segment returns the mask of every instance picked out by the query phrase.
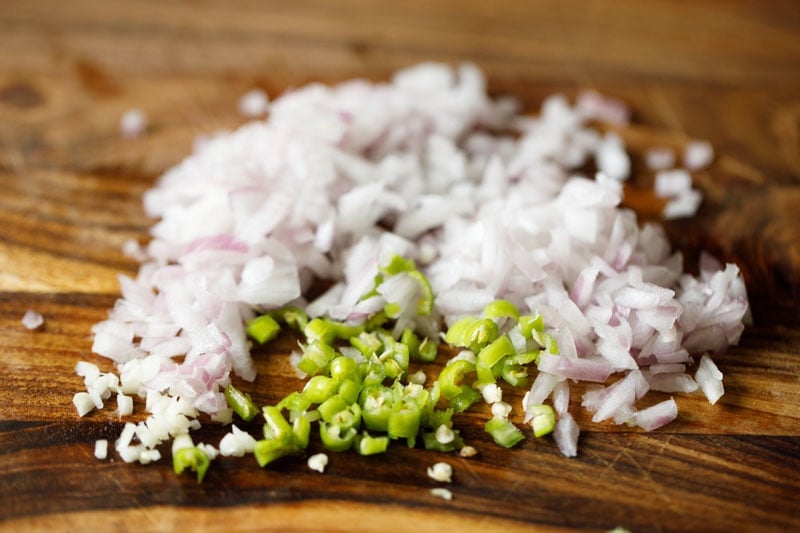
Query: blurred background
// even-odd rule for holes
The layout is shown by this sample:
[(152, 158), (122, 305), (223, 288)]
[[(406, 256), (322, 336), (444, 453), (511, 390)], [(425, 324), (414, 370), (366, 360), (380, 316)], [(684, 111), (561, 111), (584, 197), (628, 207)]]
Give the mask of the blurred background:
[[(0, 105), (6, 122), (17, 108), (60, 106), (65, 113), (77, 106), (71, 85), (97, 100), (134, 96), (141, 80), (163, 83), (180, 79), (187, 89), (181, 96), (164, 95), (164, 99), (182, 98), (188, 109), (210, 103), (202, 82), (216, 83), (231, 96), (251, 85), (263, 86), (271, 93), (311, 80), (332, 81), (355, 77), (386, 78), (393, 70), (422, 61), (475, 62), (486, 71), (492, 90), (512, 92), (533, 106), (553, 90), (567, 91), (591, 85), (629, 100), (642, 120), (697, 136), (716, 139), (721, 148), (746, 152), (748, 162), (766, 172), (787, 168), (800, 174), (797, 131), (800, 76), (800, 6), (795, 0), (679, 1), (660, 0), (566, 1), (405, 0), (401, 2), (368, 0), (217, 1), (101, 0), (3, 0), (0, 4)], [(30, 74), (58, 80), (58, 84), (31, 81)]]
[[(800, 201), (796, 188), (800, 174), (800, 5), (796, 0), (678, 1), (663, 0), (573, 1), (402, 0), (299, 0), (285, 1), (137, 0), (1, 0), (0, 11), (0, 167), (15, 175), (44, 168), (124, 179), (131, 184), (123, 193), (137, 197), (159, 174), (186, 156), (196, 135), (237, 126), (246, 120), (237, 111), (238, 98), (253, 87), (265, 90), (273, 99), (286, 89), (312, 81), (334, 82), (356, 77), (387, 79), (394, 70), (423, 61), (474, 62), (485, 71), (491, 93), (514, 95), (533, 113), (546, 96), (558, 91), (573, 97), (582, 88), (593, 88), (630, 104), (635, 122), (668, 133), (673, 140), (704, 139), (715, 145), (721, 172), (736, 175), (735, 183), (773, 186), (752, 197), (757, 207), (753, 216), (714, 216), (713, 209), (701, 223), (712, 233), (738, 235), (723, 242), (683, 242), (685, 246), (705, 246), (726, 257), (768, 254), (761, 277), (777, 273), (778, 290), (796, 292), (800, 281), (800, 230), (786, 231), (787, 222), (772, 215), (793, 212)], [(128, 108), (140, 108), (149, 118), (149, 136), (134, 142), (120, 142), (119, 119)], [(139, 223), (138, 230), (147, 230), (137, 201), (116, 206)], [(727, 203), (737, 201), (724, 195), (728, 183), (706, 182)], [(31, 265), (6, 264), (8, 268), (27, 270)], [(685, 227), (673, 232), (687, 240)]]

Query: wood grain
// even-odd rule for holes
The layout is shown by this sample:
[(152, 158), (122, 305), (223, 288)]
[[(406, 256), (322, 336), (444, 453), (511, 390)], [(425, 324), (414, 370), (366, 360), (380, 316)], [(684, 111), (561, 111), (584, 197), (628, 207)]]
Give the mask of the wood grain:
[[(501, 530), (607, 530), (620, 525), (635, 531), (783, 531), (800, 529), (800, 84), (800, 13), (795, 2), (550, 1), (534, 2), (320, 0), (207, 2), (6, 0), (0, 9), (0, 304), (0, 530), (172, 530), (182, 527), (206, 530)], [(235, 102), (249, 88), (262, 87), (272, 94), (311, 80), (332, 82), (357, 76), (384, 80), (394, 69), (424, 60), (475, 61), (487, 72), (492, 93), (514, 95), (532, 112), (553, 91), (572, 96), (581, 88), (596, 88), (630, 103), (637, 125), (619, 132), (636, 152), (653, 145), (679, 147), (692, 138), (710, 139), (719, 154), (712, 169), (694, 177), (707, 196), (698, 218), (666, 224), (667, 232), (690, 266), (703, 248), (742, 267), (753, 307), (754, 324), (720, 362), (727, 394), (713, 407), (698, 395), (676, 396), (681, 415), (674, 423), (651, 434), (592, 421), (578, 406), (580, 389), (573, 392), (573, 409), (583, 430), (579, 458), (564, 459), (550, 440), (529, 441), (511, 452), (495, 447), (481, 429), (486, 412), (463, 413), (457, 423), (480, 454), (471, 460), (396, 446), (380, 459), (337, 453), (323, 476), (307, 470), (303, 457), (292, 458), (264, 471), (248, 459), (222, 458), (214, 464), (204, 484), (172, 475), (168, 461), (146, 467), (94, 459), (93, 444), (97, 438), (115, 438), (122, 424), (110, 409), (78, 419), (70, 400), (83, 384), (72, 372), (77, 360), (90, 360), (111, 371), (110, 362), (91, 354), (90, 326), (104, 317), (118, 294), (117, 274), (135, 274), (136, 264), (120, 252), (126, 239), (145, 241), (150, 223), (141, 209), (141, 195), (162, 172), (186, 156), (196, 135), (240, 125)], [(295, 340), (287, 335), (255, 355), (259, 376), (253, 384), (240, 384), (260, 402), (273, 401), (300, 385), (284, 358)], [(628, 185), (627, 203), (645, 218), (657, 217), (649, 175), (635, 158), (636, 178)], [(433, 497), (424, 468), (443, 459), (455, 467), (452, 502)], [(130, 107), (141, 107), (152, 118), (149, 133), (143, 139), (125, 140), (118, 136), (118, 117)], [(19, 321), (29, 307), (46, 315), (45, 328), (30, 332)], [(200, 439), (216, 443), (225, 430), (208, 423), (199, 432)]]

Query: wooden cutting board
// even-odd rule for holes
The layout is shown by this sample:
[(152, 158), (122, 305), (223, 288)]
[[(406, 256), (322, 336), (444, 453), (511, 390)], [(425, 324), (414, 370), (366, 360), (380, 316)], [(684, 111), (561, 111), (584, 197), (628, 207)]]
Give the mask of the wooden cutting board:
[[(0, 529), (95, 530), (417, 530), (513, 530), (610, 529), (689, 531), (800, 530), (800, 13), (796, 3), (748, 1), (691, 5), (680, 2), (470, 2), (418, 1), (190, 2), (18, 1), (0, 5), (0, 382)], [(702, 248), (740, 266), (747, 281), (755, 322), (718, 364), (725, 375), (726, 395), (713, 407), (700, 395), (677, 395), (680, 419), (652, 433), (590, 422), (573, 391), (573, 410), (582, 429), (578, 458), (562, 458), (551, 439), (530, 439), (512, 451), (496, 447), (482, 430), (486, 411), (466, 412), (456, 423), (480, 454), (470, 459), (395, 446), (384, 456), (363, 458), (353, 453), (333, 454), (324, 476), (308, 470), (301, 456), (260, 470), (252, 458), (215, 460), (204, 483), (173, 475), (168, 459), (147, 467), (93, 458), (94, 440), (117, 437), (123, 423), (109, 409), (78, 419), (70, 399), (83, 385), (72, 369), (78, 360), (90, 360), (111, 371), (110, 362), (91, 354), (90, 326), (103, 319), (118, 295), (117, 274), (135, 274), (136, 265), (120, 252), (129, 237), (144, 242), (151, 222), (142, 213), (141, 196), (164, 170), (188, 155), (194, 136), (242, 124), (235, 102), (248, 88), (262, 87), (272, 94), (310, 80), (337, 81), (359, 76), (383, 80), (396, 68), (431, 59), (449, 61), (474, 60), (487, 72), (492, 93), (515, 95), (532, 112), (547, 94), (592, 87), (630, 102), (637, 125), (620, 132), (635, 152), (650, 146), (683, 146), (691, 137), (711, 140), (719, 154), (712, 167), (694, 177), (707, 196), (698, 217), (665, 225), (674, 245), (692, 262)], [(241, 384), (260, 403), (272, 402), (300, 386), (285, 358), (295, 342), (288, 335), (254, 354), (260, 377), (252, 384)], [(626, 200), (644, 218), (656, 218), (660, 206), (647, 191), (653, 180), (635, 159), (637, 171)], [(455, 470), (451, 502), (433, 497), (425, 468), (439, 461), (448, 461)], [(152, 117), (147, 137), (123, 140), (117, 131), (120, 114), (135, 106)], [(43, 329), (29, 332), (19, 322), (28, 308), (45, 315)], [(216, 444), (225, 430), (205, 423), (196, 439)]]

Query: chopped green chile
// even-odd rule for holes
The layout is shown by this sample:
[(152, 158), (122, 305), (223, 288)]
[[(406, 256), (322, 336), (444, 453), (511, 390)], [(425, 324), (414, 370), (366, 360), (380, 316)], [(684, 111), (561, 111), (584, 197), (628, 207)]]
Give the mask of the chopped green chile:
[(527, 385), (528, 371), (526, 367), (518, 364), (508, 359), (502, 363), (501, 376), (506, 382), (515, 387), (524, 387)]
[(415, 402), (411, 400), (402, 400), (397, 402), (392, 406), (387, 423), (387, 433), (391, 439), (397, 439), (401, 438), (412, 439), (417, 435), (421, 424), (421, 411), (419, 405)]
[(331, 346), (319, 340), (316, 340), (305, 346), (301, 358), (297, 365), (298, 369), (311, 376), (315, 376), (325, 371), (333, 360), (336, 358), (336, 352)]
[(228, 406), (242, 419), (249, 422), (258, 414), (259, 410), (249, 395), (240, 391), (231, 384), (230, 384), (225, 388), (224, 395)]
[(344, 356), (339, 356), (331, 361), (329, 372), (331, 378), (338, 380), (350, 379), (358, 374), (358, 364), (354, 359)]
[(296, 446), (292, 438), (278, 439), (280, 438), (273, 438), (271, 439), (264, 439), (256, 442), (254, 449), (254, 455), (259, 465), (263, 467), (276, 460), (292, 454), (298, 453), (301, 449)]
[(531, 424), (535, 437), (542, 437), (553, 432), (556, 424), (556, 416), (552, 407), (545, 404), (528, 406), (527, 412), (531, 417)]
[(384, 365), (386, 377), (393, 379), (401, 376), (408, 370), (409, 362), (409, 350), (407, 346), (399, 342), (394, 341), (390, 336), (383, 341), (384, 351), (378, 356), (378, 360)]
[(401, 256), (403, 255), (395, 254), (388, 263), (380, 268), (380, 272), (385, 275), (391, 276), (417, 269), (412, 259)]
[(462, 393), (462, 386), (460, 385), (465, 376), (475, 371), (475, 365), (469, 361), (461, 359), (448, 363), (441, 371), (437, 380), (439, 384), (442, 396), (449, 400), (457, 396)]
[(420, 341), (419, 337), (415, 334), (413, 330), (407, 328), (403, 330), (400, 338), (400, 342), (407, 347), (410, 359), (419, 359), (419, 351)]
[(366, 432), (364, 432), (357, 436), (355, 442), (355, 450), (361, 455), (366, 456), (379, 454), (387, 452), (390, 440), (388, 436), (371, 436)]
[(349, 339), (350, 344), (361, 352), (366, 357), (374, 354), (380, 350), (382, 346), (382, 342), (378, 336), (373, 332), (364, 331), (357, 336), (354, 336)]
[(264, 435), (266, 439), (290, 439), (292, 435), (292, 427), (282, 414), (279, 408), (275, 406), (266, 406), (261, 410), (265, 419), (264, 430)]
[(303, 449), (307, 448), (310, 440), (311, 422), (310, 418), (304, 414), (295, 418), (292, 424), (292, 439), (294, 444), (298, 447)]
[(547, 353), (554, 354), (559, 354), (558, 344), (556, 340), (553, 336), (546, 332), (541, 332), (534, 330), (532, 334), (532, 339), (538, 343)]
[(492, 437), (495, 442), (502, 447), (509, 448), (513, 447), (524, 439), (524, 434), (512, 423), (508, 419), (493, 418), (485, 424), (485, 429)]
[(302, 394), (311, 404), (320, 404), (336, 393), (339, 384), (336, 380), (324, 375), (317, 375), (310, 378), (303, 389)]
[(470, 387), (465, 386), (460, 394), (450, 399), (449, 402), (456, 412), (462, 412), (466, 410), (476, 402), (481, 399), (481, 393)]
[(542, 353), (538, 350), (530, 350), (532, 351), (520, 352), (515, 354), (512, 358), (514, 363), (521, 365), (525, 365), (529, 364), (533, 362), (538, 362), (540, 353)]
[(248, 322), (246, 329), (246, 333), (260, 344), (264, 344), (277, 336), (280, 331), (280, 327), (277, 321), (272, 317), (268, 315), (262, 315)]
[(176, 450), (173, 455), (173, 469), (175, 474), (179, 475), (184, 472), (187, 468), (196, 473), (198, 483), (202, 482), (210, 464), (210, 459), (202, 450), (196, 447), (187, 447)]
[(515, 350), (511, 341), (507, 335), (501, 335), (481, 350), (477, 355), (478, 359), (490, 367), (494, 367), (496, 364), (500, 363), (503, 358), (515, 354)]
[(326, 422), (337, 425), (344, 430), (352, 428), (360, 429), (362, 420), (362, 411), (360, 405), (356, 403), (334, 414), (329, 421)]
[[(400, 339), (393, 336), (389, 317), (404, 315), (406, 311), (389, 306), (358, 326), (323, 318), (308, 319), (305, 315), (286, 311), (271, 313), (278, 320), (301, 325), (308, 339), (297, 367), (310, 376), (302, 391), (289, 394), (275, 406), (263, 408), (265, 439), (257, 442), (255, 454), (261, 466), (308, 447), (312, 423), (319, 421), (319, 437), (327, 450), (341, 452), (352, 448), (361, 455), (384, 454), (392, 440), (405, 440), (411, 447), (420, 436), (426, 449), (441, 452), (458, 451), (465, 445), (457, 430), (452, 429), (454, 413), (464, 411), (482, 399), (480, 388), (501, 378), (514, 387), (525, 386), (528, 376), (528, 364), (537, 362), (541, 351), (558, 352), (556, 339), (546, 330), (539, 314), (521, 316), (515, 305), (506, 300), (498, 300), (486, 306), (481, 316), (465, 316), (455, 322), (444, 335), (446, 343), (473, 351), (474, 358), (453, 358), (426, 389), (423, 382), (407, 378), (411, 361), (433, 362), (439, 351), (438, 339), (422, 338), (411, 328), (396, 331)], [(372, 294), (378, 294), (377, 287), (389, 276), (409, 274), (419, 281), (422, 295), (417, 314), (429, 313), (432, 300), (430, 286), (411, 260), (397, 256), (379, 270)], [(523, 433), (506, 418), (492, 418), (484, 427), (498, 445), (511, 448), (524, 439)], [(555, 416), (550, 406), (541, 406), (532, 420), (535, 435), (539, 436), (553, 431)], [(527, 339), (527, 347), (518, 353), (510, 337), (504, 332), (514, 327)], [(442, 397), (448, 401), (447, 409), (438, 405)], [(289, 412), (289, 423), (282, 415), (283, 408)]]
[(330, 397), (320, 404), (317, 409), (323, 421), (330, 423), (336, 414), (348, 408), (348, 403), (340, 396), (337, 394)]
[(499, 299), (492, 302), (485, 307), (481, 316), (497, 321), (505, 318), (512, 319), (515, 323), (520, 319), (520, 314), (516, 306), (512, 303), (506, 300)]
[(419, 284), (421, 296), (420, 300), (417, 306), (417, 314), (424, 316), (428, 315), (432, 312), (434, 296), (432, 288), (429, 281), (417, 268), (415, 262), (411, 259), (403, 257), (399, 255), (395, 255), (387, 265), (381, 268), (381, 273), (385, 276), (393, 276), (401, 274), (407, 274)]
[[(417, 388), (417, 392), (413, 393), (406, 390), (403, 397), (408, 400), (416, 403), (420, 411), (420, 419), (422, 424), (427, 424), (428, 420), (435, 408), (435, 404), (431, 392), (420, 385), (413, 387)], [(406, 387), (407, 388), (413, 385), (411, 385)]]
[(341, 452), (348, 450), (353, 444), (358, 433), (356, 429), (352, 427), (344, 430), (341, 426), (334, 424), (329, 424), (324, 422), (320, 422), (320, 437), (324, 446), (330, 451)]
[(376, 328), (380, 327), (389, 321), (389, 318), (384, 311), (380, 311), (369, 318), (364, 324), (364, 330), (370, 331)]
[(448, 330), (445, 336), (445, 342), (454, 346), (467, 348), (476, 353), (493, 341), (498, 337), (499, 333), (498, 327), (496, 323), (490, 319), (471, 316), (465, 316), (456, 321)]
[(445, 410), (435, 409), (430, 413), (425, 425), (430, 428), (435, 429), (443, 425), (449, 428), (452, 428), (452, 418), (454, 411), (452, 407)]
[(559, 354), (559, 349), (557, 340), (551, 335), (546, 335), (544, 341), (545, 339), (545, 349), (547, 353), (554, 354)]
[(490, 366), (479, 358), (476, 362), (475, 366), (478, 384), (483, 385), (492, 383), (496, 383), (496, 379), (499, 372), (499, 364), (494, 367)]
[(430, 315), (433, 309), (434, 296), (432, 288), (427, 278), (417, 270), (407, 272), (411, 277), (418, 282), (421, 292), (421, 298), (417, 307), (417, 313), (422, 316)]
[(308, 316), (305, 311), (297, 307), (288, 306), (272, 313), (273, 316), (290, 327), (298, 331), (303, 332), (308, 324), (309, 320)]
[(379, 431), (383, 432), (387, 431), (389, 418), (394, 401), (394, 394), (392, 390), (384, 386), (375, 384), (367, 387), (362, 391), (359, 401), (363, 421), (367, 428), (373, 431)]
[(309, 343), (319, 342), (326, 345), (331, 345), (336, 337), (336, 333), (332, 324), (332, 322), (322, 318), (314, 318), (307, 323), (304, 329), (304, 333)]
[[(383, 359), (386, 361), (393, 361), (392, 365), (396, 365), (400, 372), (397, 376), (388, 376), (393, 378), (401, 376), (405, 374), (409, 367), (409, 355), (408, 348), (404, 345), (400, 343), (397, 343), (389, 350), (389, 354)], [(387, 376), (389, 374), (387, 369)]]
[(379, 384), (383, 383), (386, 377), (386, 366), (376, 359), (373, 361), (366, 361), (359, 364), (359, 371), (362, 377), (362, 381), (365, 386)]
[(317, 317), (308, 322), (304, 329), (304, 333), (309, 342), (320, 341), (331, 346), (336, 339), (342, 339), (347, 340), (358, 335), (364, 330), (364, 326), (360, 325), (355, 325), (329, 319)]
[(291, 414), (303, 413), (309, 409), (312, 403), (300, 392), (295, 391), (283, 398), (276, 406), (279, 409), (287, 409)]
[(436, 342), (428, 338), (422, 340), (418, 349), (418, 357), (420, 361), (425, 362), (433, 362), (436, 358), (438, 354), (438, 346)]
[(361, 391), (362, 385), (360, 381), (356, 381), (352, 379), (343, 379), (339, 385), (337, 393), (348, 405), (352, 404), (358, 401), (358, 398)]
[(399, 362), (392, 358), (387, 358), (382, 361), (383, 365), (385, 377), (394, 380), (403, 376), (405, 371)]
[(534, 331), (540, 333), (544, 331), (544, 322), (542, 316), (538, 313), (535, 315), (526, 315), (520, 316), (517, 323), (517, 327), (523, 337), (529, 340), (533, 338)]

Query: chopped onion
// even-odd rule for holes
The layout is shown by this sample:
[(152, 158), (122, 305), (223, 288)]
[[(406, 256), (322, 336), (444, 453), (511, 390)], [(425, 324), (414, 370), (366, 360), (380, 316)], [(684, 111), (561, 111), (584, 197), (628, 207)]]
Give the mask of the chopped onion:
[(108, 441), (105, 439), (99, 439), (95, 441), (94, 456), (98, 459), (103, 460), (107, 458), (108, 445)]
[(671, 170), (664, 170), (657, 173), (655, 177), (655, 191), (657, 196), (662, 197), (673, 197), (685, 193), (691, 189), (692, 180), (691, 176), (686, 170), (680, 169), (675, 169)]
[(452, 500), (453, 496), (452, 492), (446, 488), (437, 487), (430, 489), (431, 494), (437, 497), (447, 500)]
[(684, 218), (693, 216), (697, 211), (702, 201), (702, 193), (696, 189), (689, 189), (691, 190), (681, 192), (667, 203), (662, 213), (663, 218), (667, 219)]
[(25, 328), (30, 330), (34, 330), (40, 327), (44, 324), (44, 317), (39, 313), (33, 310), (28, 309), (25, 313), (22, 319), (22, 323)]
[(695, 379), (705, 395), (711, 404), (715, 404), (724, 393), (724, 387), (722, 381), (722, 374), (709, 356), (705, 353), (701, 358), (695, 375)]
[(646, 151), (645, 156), (645, 161), (648, 168), (652, 170), (665, 170), (674, 166), (675, 162), (675, 154), (670, 148), (655, 148)]
[(269, 99), (267, 95), (263, 90), (257, 89), (253, 89), (244, 94), (239, 100), (238, 105), (238, 109), (241, 114), (246, 117), (253, 118), (259, 117), (264, 115), (268, 112), (269, 106)]
[(309, 457), (307, 461), (307, 465), (310, 469), (318, 472), (323, 474), (328, 462), (328, 456), (323, 453), (319, 453), (313, 455)]
[(633, 416), (633, 423), (647, 431), (651, 431), (660, 427), (670, 422), (676, 418), (678, 414), (678, 409), (674, 399), (671, 398), (645, 409), (637, 412)]
[(137, 138), (143, 136), (146, 132), (148, 125), (147, 117), (143, 111), (139, 109), (129, 109), (123, 113), (120, 119), (120, 132), (123, 137), (128, 138)]
[[(121, 295), (106, 320), (94, 326), (93, 351), (117, 364), (118, 381), (83, 364), (79, 370), (88, 389), (72, 398), (81, 417), (116, 391), (120, 415), (127, 413), (130, 394), (146, 398), (147, 420), (124, 430), (115, 447), (124, 461), (156, 461), (155, 446), (197, 427), (200, 412), (224, 423), (233, 418), (223, 392), (233, 376), (252, 381), (256, 376), (244, 324), (258, 314), (288, 305), (303, 306), (311, 317), (325, 316), (358, 324), (388, 307), (398, 310), (397, 325), (436, 339), (441, 328), (497, 299), (506, 299), (525, 313), (539, 313), (551, 329), (559, 354), (542, 351), (533, 385), (522, 405), (526, 411), (551, 399), (558, 416), (553, 435), (564, 456), (576, 455), (579, 430), (569, 411), (569, 379), (597, 383), (581, 400), (596, 421), (631, 422), (652, 430), (673, 414), (673, 403), (637, 411), (637, 404), (647, 391), (690, 392), (699, 385), (713, 404), (722, 392), (721, 375), (708, 354), (701, 358), (693, 380), (689, 373), (696, 355), (721, 352), (738, 341), (750, 312), (739, 268), (702, 256), (700, 276), (688, 275), (659, 225), (639, 225), (634, 212), (622, 208), (622, 181), (631, 175), (631, 159), (620, 136), (593, 128), (592, 120), (626, 125), (630, 111), (621, 103), (591, 92), (581, 94), (574, 106), (561, 94), (547, 98), (538, 117), (520, 116), (508, 100), (489, 98), (482, 73), (470, 63), (456, 68), (426, 63), (396, 73), (388, 83), (353, 81), (331, 87), (315, 84), (285, 93), (270, 104), (264, 95), (247, 95), (240, 103), (243, 113), (270, 116), (196, 142), (194, 153), (166, 172), (144, 198), (145, 213), (157, 219), (148, 245), (126, 244), (127, 253), (142, 262), (136, 279), (120, 277)], [(683, 170), (657, 177), (657, 193), (669, 197), (664, 218), (692, 216), (703, 199)], [(367, 299), (379, 271), (395, 253), (414, 260), (430, 282), (435, 307), (422, 318), (411, 317), (425, 295), (412, 275), (387, 276)], [(689, 143), (683, 157), (687, 170), (700, 169), (714, 157), (709, 145)], [(248, 451), (251, 441), (235, 428), (219, 442), (222, 455)], [(125, 135), (141, 135), (147, 127), (143, 115), (131, 114), (121, 126)], [(662, 171), (674, 165), (673, 153), (650, 153), (647, 164)], [(331, 287), (311, 303), (306, 299), (318, 279)], [(499, 392), (484, 386), (484, 395), (501, 410)], [(593, 157), (599, 172), (593, 177), (580, 174)], [(508, 335), (514, 347), (526, 346), (529, 339)], [(298, 353), (289, 358), (296, 369)]]
[(453, 470), (450, 464), (442, 462), (438, 462), (431, 467), (428, 467), (427, 472), (428, 477), (437, 481), (451, 483), (452, 481)]
[(714, 153), (712, 145), (705, 141), (691, 141), (685, 147), (683, 155), (683, 160), (684, 164), (689, 170), (694, 171), (700, 170), (708, 166), (712, 161), (714, 157)]

